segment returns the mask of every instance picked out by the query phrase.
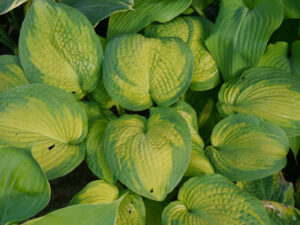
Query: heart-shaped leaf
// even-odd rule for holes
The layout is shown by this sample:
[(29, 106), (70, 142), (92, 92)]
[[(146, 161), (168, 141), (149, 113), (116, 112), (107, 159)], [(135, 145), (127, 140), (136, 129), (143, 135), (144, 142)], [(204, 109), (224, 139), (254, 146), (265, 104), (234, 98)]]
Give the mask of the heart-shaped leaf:
[(103, 139), (103, 147), (105, 159), (116, 177), (131, 190), (141, 195), (154, 200), (162, 201), (168, 193), (172, 191), (182, 178), (186, 170), (190, 160), (191, 150), (191, 136), (188, 126), (183, 118), (175, 110), (170, 108), (159, 107), (150, 109), (150, 117), (147, 122), (145, 118), (138, 115), (125, 115), (118, 119), (111, 121), (106, 128)]
[(187, 123), (189, 127), (192, 139), (192, 150), (191, 157), (185, 176), (194, 176), (201, 175), (204, 173), (214, 173), (214, 170), (211, 164), (205, 155), (204, 150), (203, 152), (204, 143), (201, 137), (199, 136), (198, 131), (196, 112), (194, 110), (191, 106), (182, 100), (177, 101), (172, 107), (174, 109), (184, 118)]
[(84, 149), (82, 145), (78, 145), (83, 141), (87, 133), (87, 116), (80, 104), (75, 100), (71, 94), (65, 92), (61, 89), (44, 84), (29, 84), (9, 89), (0, 95), (0, 143), (21, 147), (32, 147), (32, 154), (48, 177), (48, 179), (53, 179), (64, 175), (74, 169), (84, 159)]
[(17, 56), (7, 55), (1, 55), (0, 58), (0, 94), (6, 90), (12, 87), (19, 86), (24, 84), (28, 84), (28, 81), (24, 74), (23, 69), (22, 69), (20, 64), (19, 59)]
[(300, 211), (296, 208), (275, 202), (269, 201), (263, 201), (263, 204), (270, 218), (271, 222), (272, 225), (299, 225), (300, 217)]
[(97, 26), (98, 22), (104, 19), (112, 14), (117, 12), (122, 11), (132, 10), (133, 0), (84, 0), (86, 1), (78, 0), (60, 0), (58, 1), (78, 9), (80, 11), (88, 18), (92, 25)]
[(164, 209), (162, 216), (162, 225), (171, 225), (175, 224), (186, 225), (237, 225), (243, 224), (252, 225), (270, 225), (270, 222), (265, 210), (259, 200), (246, 192), (243, 191), (225, 177), (217, 174), (209, 174), (198, 177), (194, 177), (188, 180), (180, 189), (178, 196), (178, 201), (172, 202)]
[(36, 161), (32, 157), (29, 151), (14, 147), (0, 147), (0, 169), (1, 173), (0, 178), (0, 225), (3, 225), (10, 221), (18, 221), (26, 219), (36, 214), (47, 205), (50, 199), (50, 186), (44, 174)]
[(293, 184), (285, 180), (281, 172), (279, 173), (273, 174), (275, 175), (265, 177), (261, 179), (252, 181), (244, 182), (237, 182), (237, 185), (241, 188), (245, 190), (254, 195), (261, 200), (274, 201), (286, 204), (293, 206), (294, 204), (294, 191)]
[(95, 175), (101, 179), (103, 179), (107, 181), (108, 182), (112, 183), (116, 180), (113, 174), (109, 168), (107, 163), (104, 157), (103, 149), (102, 144), (103, 146), (103, 137), (105, 129), (110, 120), (105, 118), (95, 120), (92, 124), (88, 132), (88, 134), (86, 140), (86, 161), (88, 165), (88, 166)]
[(216, 23), (212, 32), (208, 39), (206, 41), (206, 45), (215, 60), (224, 79), (226, 81), (239, 76), (242, 71), (250, 67), (257, 65), (267, 45), (267, 43), (271, 35), (280, 25), (283, 19), (283, 6), (281, 0), (257, 0), (253, 1), (247, 0), (227, 0), (221, 2), (221, 8)]
[(48, 225), (52, 224), (59, 225), (86, 225), (88, 224), (115, 225), (115, 221), (117, 216), (117, 212), (122, 199), (107, 203), (75, 205), (60, 209), (52, 212), (42, 217), (31, 220), (24, 223), (24, 225)]
[(191, 80), (193, 72), (193, 55), (188, 45), (178, 38), (160, 38), (162, 39), (147, 38), (138, 34), (132, 34), (128, 35), (122, 35), (115, 38), (109, 42), (105, 49), (104, 70), (103, 78), (105, 88), (114, 101), (125, 108), (135, 111), (143, 110), (152, 106), (153, 101), (159, 105), (166, 106), (170, 105), (176, 101), (187, 89)]
[[(117, 199), (119, 195), (118, 189), (113, 185), (109, 184), (104, 181), (97, 180), (89, 183), (85, 188), (75, 195), (70, 204), (97, 204), (105, 202), (111, 202)], [(119, 206), (115, 223), (115, 225), (131, 224), (132, 225), (145, 225), (145, 207), (143, 201), (141, 197), (135, 194), (129, 193), (128, 194), (128, 190), (123, 197)]]
[(1, 0), (0, 5), (0, 15), (4, 14), (8, 12), (17, 7), (25, 2), (29, 1), (27, 0)]
[(161, 22), (163, 23), (171, 20), (183, 12), (188, 8), (192, 1), (193, 0), (134, 0), (133, 10), (128, 11), (124, 12), (120, 12), (115, 14), (110, 17), (107, 36), (109, 40), (118, 34), (131, 33), (138, 32), (151, 23), (155, 21)]
[(219, 102), (217, 106), (220, 113), (224, 115), (229, 115), (235, 113), (253, 114), (261, 117), (279, 126), (291, 137), (300, 135), (300, 80), (299, 78), (288, 73), (274, 68), (261, 67), (250, 69), (243, 73), (242, 77), (237, 79), (232, 80), (224, 84), (221, 88), (219, 94)]
[(33, 2), (25, 17), (20, 33), (19, 50), (21, 63), (24, 69), (25, 74), (31, 83), (44, 83), (61, 88), (68, 92), (73, 93), (76, 98), (82, 98), (87, 92), (91, 92), (96, 87), (100, 72), (103, 55), (102, 48), (98, 38), (87, 18), (75, 9), (63, 4), (58, 3), (48, 0), (41, 0)]
[(289, 144), (288, 139), (284, 131), (279, 127), (256, 116), (243, 114), (238, 114), (227, 117), (217, 124), (214, 129), (211, 136), (211, 142), (212, 146), (207, 147), (205, 151), (208, 157), (217, 171), (222, 174), (233, 180), (255, 180), (272, 174), (282, 169), (286, 164), (286, 158), (289, 148)]
[(180, 38), (189, 45), (193, 53), (194, 57), (194, 71), (190, 86), (191, 90), (202, 91), (214, 88), (220, 81), (218, 69), (216, 65), (214, 60), (210, 54), (206, 49), (204, 42), (210, 31), (213, 24), (208, 20), (202, 17), (188, 16), (184, 17), (179, 17), (169, 22), (161, 24), (157, 23), (153, 23), (146, 27), (145, 31), (145, 35), (149, 37), (176, 37)]

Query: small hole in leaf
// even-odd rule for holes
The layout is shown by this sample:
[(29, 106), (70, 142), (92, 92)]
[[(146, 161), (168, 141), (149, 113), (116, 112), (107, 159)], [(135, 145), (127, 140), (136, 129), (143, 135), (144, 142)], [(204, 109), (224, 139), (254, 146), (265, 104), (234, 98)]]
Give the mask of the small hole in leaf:
[(130, 209), (129, 211), (128, 211), (130, 215), (132, 212)]
[(152, 187), (150, 190), (150, 193), (153, 193), (154, 192)]
[(18, 133), (14, 133), (17, 135), (18, 135)]
[(72, 94), (76, 94), (76, 92), (74, 91), (72, 91)]
[(133, 200), (131, 200), (130, 203), (133, 204)]
[(55, 144), (54, 144), (50, 146), (49, 145), (48, 150), (52, 150), (55, 146)]

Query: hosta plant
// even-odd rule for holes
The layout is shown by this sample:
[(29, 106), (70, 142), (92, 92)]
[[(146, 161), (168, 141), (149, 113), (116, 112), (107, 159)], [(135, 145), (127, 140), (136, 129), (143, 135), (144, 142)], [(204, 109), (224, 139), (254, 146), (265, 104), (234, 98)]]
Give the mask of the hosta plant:
[(300, 3), (296, 0), (46, 0), (0, 0), (0, 225), (88, 225), (300, 225), (300, 178), (299, 173), (300, 121)]

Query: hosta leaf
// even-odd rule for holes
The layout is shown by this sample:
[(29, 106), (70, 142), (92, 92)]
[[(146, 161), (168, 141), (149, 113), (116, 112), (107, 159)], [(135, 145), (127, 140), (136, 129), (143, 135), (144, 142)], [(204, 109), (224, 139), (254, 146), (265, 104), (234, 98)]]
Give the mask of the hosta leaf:
[(217, 174), (210, 174), (191, 178), (182, 186), (178, 194), (178, 201), (172, 202), (164, 209), (162, 217), (162, 225), (171, 225), (175, 224), (186, 225), (214, 225), (218, 224), (227, 225), (241, 225), (239, 224), (255, 225), (270, 224), (269, 220), (263, 207), (259, 200), (247, 193), (243, 191), (234, 184), (230, 182), (227, 178)]
[(0, 147), (0, 169), (1, 173), (0, 178), (0, 224), (3, 225), (10, 221), (24, 220), (36, 214), (47, 205), (50, 199), (50, 186), (44, 174), (39, 166), (28, 151), (14, 147)]
[(299, 209), (300, 209), (300, 177), (298, 177), (296, 184), (295, 202), (295, 206)]
[(115, 225), (116, 215), (117, 217), (117, 211), (119, 207), (121, 199), (120, 200), (108, 203), (92, 204), (75, 205), (60, 209), (52, 212), (42, 217), (25, 222), (24, 225), (47, 225), (51, 224), (60, 225), (83, 225), (92, 224)]
[(277, 173), (273, 175), (265, 177), (261, 179), (248, 182), (238, 182), (237, 185), (241, 188), (245, 190), (254, 195), (261, 200), (275, 201), (293, 206), (294, 204), (294, 191), (293, 184), (289, 182), (286, 181), (283, 176), (282, 173)]
[(83, 1), (79, 0), (58, 0), (61, 2), (77, 9), (83, 13), (89, 20), (94, 26), (98, 24), (98, 22), (104, 19), (112, 14), (117, 12), (122, 11), (132, 10), (133, 0), (87, 0)]
[(224, 115), (229, 115), (235, 113), (253, 114), (261, 117), (283, 128), (289, 137), (300, 135), (300, 79), (297, 77), (286, 72), (273, 68), (265, 68), (255, 68), (245, 71), (241, 78), (235, 79), (223, 84), (219, 93), (219, 102), (217, 106), (220, 113)]
[(102, 148), (103, 142), (103, 137), (105, 129), (110, 120), (105, 118), (94, 121), (90, 127), (86, 140), (86, 161), (88, 165), (88, 166), (91, 170), (98, 178), (103, 179), (111, 183), (115, 182), (115, 178), (113, 174), (109, 168), (107, 163), (104, 157), (103, 146)]
[(289, 140), (290, 148), (292, 151), (294, 155), (295, 159), (297, 159), (297, 156), (300, 149), (300, 136), (295, 136), (297, 137), (290, 137)]
[(84, 150), (80, 144), (85, 137), (87, 132), (87, 116), (80, 104), (69, 94), (58, 88), (43, 84), (30, 84), (9, 89), (0, 95), (0, 143), (12, 145), (20, 147), (32, 147), (32, 153), (49, 179), (53, 179), (64, 175), (74, 169), (84, 159)]
[(196, 10), (199, 15), (204, 15), (203, 11), (202, 10), (206, 8), (209, 4), (213, 3), (214, 0), (193, 0), (191, 6)]
[(98, 85), (97, 86), (91, 94), (92, 98), (100, 104), (101, 108), (106, 109), (108, 109), (115, 105), (115, 104), (112, 100), (112, 99), (109, 95), (105, 89), (103, 81), (103, 79), (99, 79)]
[(90, 101), (79, 101), (80, 104), (85, 111), (88, 118), (88, 122), (89, 126), (90, 128), (90, 126), (95, 120), (103, 118), (106, 116), (104, 112), (101, 109), (98, 103)]
[(217, 171), (222, 174), (233, 180), (247, 181), (261, 178), (272, 174), (282, 169), (286, 164), (286, 157), (289, 145), (287, 136), (281, 128), (256, 116), (243, 114), (238, 114), (227, 117), (217, 124), (212, 132), (211, 141), (212, 146), (209, 146), (205, 151), (208, 157)]
[(261, 59), (258, 65), (258, 66), (267, 67), (274, 67), (287, 72), (292, 73), (299, 76), (300, 78), (300, 45), (299, 46), (299, 51), (297, 48), (297, 42), (295, 42), (292, 46), (291, 52), (291, 56), (289, 56), (288, 42), (277, 42), (274, 44), (270, 44), (267, 48), (265, 53)]
[(285, 17), (288, 18), (292, 18), (296, 19), (297, 17), (299, 20), (300, 16), (300, 1), (296, 0), (281, 0), (283, 1)]
[(1, 55), (0, 58), (0, 94), (6, 90), (12, 87), (19, 86), (24, 84), (28, 84), (28, 81), (25, 76), (22, 68), (20, 64), (19, 59), (17, 56), (7, 55)]
[(204, 144), (203, 140), (202, 139), (199, 135), (198, 133), (198, 129), (196, 113), (192, 107), (188, 104), (182, 100), (177, 101), (172, 107), (174, 109), (184, 118), (187, 123), (189, 127), (192, 139), (192, 150), (191, 157), (188, 168), (185, 174), (187, 176), (194, 176), (199, 175), (205, 173), (214, 173), (214, 169), (205, 155), (203, 150)]
[[(96, 204), (105, 202), (109, 202), (113, 201), (117, 199), (119, 195), (119, 190), (113, 185), (99, 180), (91, 182), (81, 191), (72, 199), (71, 204)], [(124, 225), (128, 224), (135, 225), (141, 225), (145, 224), (145, 207), (143, 201), (141, 197), (135, 194), (130, 193), (126, 193), (126, 195), (122, 199), (117, 213), (117, 217), (115, 225)]]
[(106, 203), (111, 202), (117, 199), (118, 199), (119, 193), (119, 192), (118, 188), (113, 185), (102, 180), (97, 180), (89, 183), (79, 192), (73, 197), (70, 203), (70, 205), (81, 204), (93, 204)]
[(183, 17), (179, 17), (169, 22), (163, 24), (153, 23), (148, 26), (145, 30), (145, 35), (149, 37), (176, 37), (180, 38), (189, 45), (193, 53), (194, 57), (194, 71), (190, 87), (192, 90), (201, 91), (211, 89), (215, 87), (220, 81), (218, 69), (213, 58), (207, 50), (204, 44), (204, 41), (209, 34), (209, 33), (213, 24), (208, 20), (202, 17), (188, 16)]
[(116, 177), (131, 190), (141, 195), (154, 200), (162, 201), (168, 193), (172, 191), (179, 182), (187, 168), (190, 159), (191, 151), (191, 137), (188, 126), (183, 118), (174, 110), (170, 108), (159, 107), (150, 109), (150, 117), (147, 122), (145, 118), (138, 115), (125, 115), (116, 120), (112, 120), (108, 125), (104, 133), (103, 144), (104, 155), (107, 162)]
[(0, 15), (1, 15), (8, 12), (9, 11), (10, 11), (15, 8), (27, 1), (29, 0), (1, 0), (0, 5)]
[(267, 43), (271, 35), (280, 25), (283, 19), (283, 8), (281, 0), (257, 0), (253, 1), (247, 0), (229, 0), (221, 2), (221, 8), (216, 23), (212, 32), (208, 39), (206, 41), (206, 45), (215, 60), (224, 79), (226, 81), (239, 76), (242, 71), (250, 67), (257, 65), (267, 45)]
[(91, 92), (96, 87), (100, 72), (103, 55), (101, 46), (98, 38), (88, 20), (80, 13), (76, 10), (63, 4), (53, 2), (49, 0), (34, 1), (27, 13), (22, 26), (20, 34), (19, 49), (21, 63), (24, 69), (25, 74), (31, 83), (44, 83), (64, 89), (65, 91), (73, 93), (76, 98), (82, 98), (87, 92)]
[(299, 225), (300, 223), (300, 211), (297, 209), (293, 207), (278, 203), (278, 202), (267, 201), (263, 201), (264, 206), (270, 218), (272, 225)]
[(168, 106), (175, 102), (184, 92), (188, 87), (192, 78), (193, 68), (193, 55), (191, 50), (184, 42), (177, 38), (164, 38), (160, 39), (146, 38), (138, 34), (118, 36), (108, 43), (105, 50), (104, 69), (103, 79), (105, 88), (114, 101), (125, 108), (135, 111), (143, 110), (152, 106), (153, 102), (163, 106)]
[(151, 23), (155, 21), (163, 23), (171, 20), (183, 12), (188, 8), (192, 1), (193, 0), (134, 0), (133, 10), (122, 12), (117, 13), (111, 16), (109, 20), (108, 30), (107, 34), (109, 40), (118, 34), (131, 33), (138, 32)]

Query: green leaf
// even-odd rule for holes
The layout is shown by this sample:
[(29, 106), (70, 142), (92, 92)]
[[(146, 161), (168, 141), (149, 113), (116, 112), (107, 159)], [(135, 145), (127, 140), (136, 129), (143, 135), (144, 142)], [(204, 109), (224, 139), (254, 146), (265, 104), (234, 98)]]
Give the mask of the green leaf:
[(265, 53), (261, 59), (258, 65), (258, 66), (263, 67), (272, 67), (277, 68), (283, 71), (289, 72), (299, 76), (300, 78), (300, 40), (298, 44), (299, 46), (298, 48), (297, 43), (298, 42), (293, 43), (291, 51), (291, 56), (289, 56), (288, 42), (277, 42), (274, 44), (269, 44), (267, 48)]
[(300, 211), (297, 209), (293, 207), (278, 203), (278, 202), (267, 201), (263, 201), (264, 206), (270, 218), (272, 225), (299, 225), (300, 217)]
[(190, 160), (191, 150), (191, 137), (188, 126), (183, 118), (175, 110), (170, 108), (159, 107), (150, 109), (150, 117), (147, 122), (145, 118), (138, 115), (125, 115), (109, 123), (105, 131), (103, 139), (103, 148), (106, 161), (116, 177), (131, 190), (141, 195), (153, 200), (162, 201), (168, 193), (172, 191), (182, 178), (186, 170)]
[(288, 73), (274, 68), (261, 67), (247, 70), (240, 78), (229, 81), (222, 86), (219, 93), (219, 102), (217, 106), (220, 113), (224, 115), (229, 115), (235, 113), (241, 113), (257, 115), (279, 126), (291, 137), (300, 135), (300, 80), (299, 78)]
[(161, 216), (165, 206), (162, 202), (153, 201), (145, 198), (144, 201), (145, 206), (146, 210), (146, 224), (149, 225), (161, 225)]
[(59, 0), (59, 2), (61, 2), (77, 9), (81, 12), (88, 18), (92, 25), (96, 26), (100, 21), (106, 18), (112, 14), (117, 12), (122, 11), (132, 10), (133, 0), (84, 0), (86, 1), (78, 0)]
[(163, 23), (171, 20), (186, 10), (191, 4), (192, 0), (134, 0), (133, 10), (124, 12), (120, 12), (115, 14), (110, 17), (109, 22), (107, 34), (108, 39), (112, 38), (118, 34), (133, 33), (138, 32), (151, 23), (155, 21)]
[(186, 122), (189, 127), (192, 139), (192, 150), (191, 157), (185, 176), (194, 176), (201, 175), (204, 173), (214, 173), (214, 170), (211, 164), (205, 155), (204, 150), (203, 152), (204, 143), (201, 137), (199, 136), (198, 131), (197, 119), (195, 110), (188, 104), (182, 100), (177, 101), (172, 107), (174, 109), (184, 118)]
[(198, 177), (194, 177), (188, 180), (180, 189), (178, 196), (178, 201), (172, 202), (164, 209), (162, 217), (162, 225), (171, 225), (175, 224), (186, 225), (214, 225), (218, 224), (227, 225), (238, 225), (242, 224), (253, 225), (270, 225), (270, 222), (265, 210), (259, 200), (246, 192), (243, 191), (225, 177), (217, 174), (210, 174)]
[(96, 87), (100, 73), (103, 56), (102, 48), (98, 37), (86, 17), (75, 9), (63, 4), (53, 2), (49, 0), (39, 0), (33, 2), (25, 17), (20, 33), (19, 50), (21, 63), (24, 69), (25, 74), (31, 83), (46, 83), (50, 85), (58, 87), (73, 94), (77, 99), (81, 98), (87, 93), (92, 91)]
[(196, 10), (199, 15), (204, 16), (204, 14), (202, 10), (206, 8), (206, 7), (212, 3), (213, 3), (214, 0), (193, 0), (191, 6)]
[(25, 76), (18, 57), (17, 56), (9, 55), (1, 55), (0, 58), (0, 94), (6, 90), (12, 87), (19, 86), (24, 84), (28, 84), (28, 81)]
[(86, 154), (86, 161), (90, 169), (98, 178), (106, 180), (107, 182), (114, 183), (116, 180), (113, 174), (109, 168), (107, 163), (104, 157), (103, 147), (103, 137), (105, 129), (110, 120), (106, 118), (102, 118), (102, 119), (95, 120), (91, 125), (85, 142)]
[(274, 201), (286, 204), (293, 206), (294, 204), (294, 190), (293, 185), (291, 182), (287, 182), (284, 178), (281, 172), (280, 172), (273, 175), (265, 177), (261, 179), (252, 181), (244, 182), (237, 182), (237, 185), (242, 189), (247, 191), (261, 200), (272, 201)]
[(154, 102), (161, 106), (168, 106), (174, 103), (187, 89), (191, 80), (193, 72), (193, 55), (188, 45), (178, 38), (160, 38), (162, 39), (147, 38), (138, 34), (131, 34), (129, 35), (120, 35), (109, 42), (105, 49), (104, 68), (103, 78), (105, 87), (108, 93), (116, 103), (127, 109), (134, 111), (144, 110), (151, 107)]
[(193, 90), (198, 91), (202, 91), (214, 88), (220, 81), (219, 72), (214, 60), (210, 54), (206, 49), (204, 42), (210, 31), (213, 25), (210, 21), (205, 18), (201, 17), (189, 16), (179, 17), (169, 22), (163, 24), (153, 23), (146, 27), (145, 31), (145, 35), (149, 37), (176, 37), (181, 38), (184, 42), (188, 44), (192, 51), (194, 56), (194, 71), (190, 87)]
[(99, 105), (98, 103), (90, 101), (86, 101), (82, 100), (83, 101), (79, 101), (79, 102), (81, 106), (85, 111), (88, 118), (88, 122), (89, 128), (93, 122), (98, 119), (100, 119), (106, 117), (106, 114), (102, 110)]
[(283, 19), (283, 8), (281, 0), (231, 0), (221, 1), (221, 8), (216, 23), (212, 32), (206, 41), (206, 45), (215, 60), (222, 75), (225, 81), (229, 80), (240, 75), (242, 71), (250, 67), (257, 65), (267, 45), (267, 43), (271, 35), (280, 25)]
[(298, 18), (299, 20), (300, 16), (300, 1), (296, 0), (282, 0), (284, 7), (284, 11), (286, 19), (287, 18), (291, 18), (295, 19)]
[(295, 136), (297, 137), (290, 137), (289, 140), (290, 149), (291, 149), (293, 153), (296, 160), (297, 160), (297, 156), (300, 149), (300, 136)]
[(300, 178), (299, 176), (296, 182), (295, 201), (295, 205), (299, 210), (300, 208)]
[(0, 3), (0, 15), (4, 14), (12, 10), (20, 5), (24, 3), (29, 0), (1, 0)]
[(0, 225), (3, 225), (10, 221), (18, 221), (26, 219), (36, 214), (46, 206), (50, 200), (50, 186), (44, 174), (39, 166), (28, 151), (24, 149), (13, 147), (2, 147), (0, 149), (0, 169), (1, 173), (0, 178)]
[[(89, 183), (85, 186), (83, 190), (82, 190), (74, 196), (70, 204), (96, 204), (105, 202), (109, 202), (113, 201), (117, 199), (119, 195), (119, 191), (115, 186), (104, 181), (97, 180)], [(141, 197), (135, 194), (129, 193), (128, 194), (128, 190), (123, 197), (121, 201), (120, 205), (118, 209), (115, 225), (129, 224), (134, 225), (141, 225), (145, 224), (145, 207), (143, 201)]]
[(91, 94), (92, 98), (99, 103), (101, 108), (106, 109), (108, 109), (114, 106), (115, 104), (110, 96), (105, 89), (103, 81), (104, 80), (100, 78), (97, 87), (93, 91)]
[(288, 139), (284, 131), (279, 127), (256, 116), (243, 114), (238, 114), (227, 117), (217, 124), (212, 132), (211, 141), (212, 146), (207, 147), (205, 151), (208, 157), (217, 171), (222, 174), (233, 180), (240, 181), (248, 181), (258, 179), (272, 174), (279, 171), (285, 166), (287, 161), (286, 157), (289, 147)]
[(117, 211), (119, 207), (121, 199), (110, 203), (93, 204), (89, 204), (77, 205), (71, 206), (54, 211), (42, 217), (25, 222), (24, 225), (48, 225), (52, 224), (59, 225), (83, 225), (92, 224), (115, 225), (116, 215), (117, 217)]
[(0, 143), (15, 146), (32, 148), (32, 154), (48, 177), (48, 179), (53, 179), (65, 175), (81, 163), (84, 157), (84, 149), (81, 143), (87, 134), (87, 116), (80, 104), (69, 94), (58, 88), (43, 84), (30, 84), (9, 89), (0, 95)]

